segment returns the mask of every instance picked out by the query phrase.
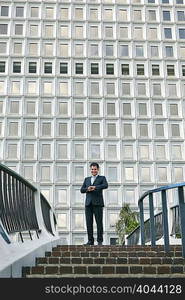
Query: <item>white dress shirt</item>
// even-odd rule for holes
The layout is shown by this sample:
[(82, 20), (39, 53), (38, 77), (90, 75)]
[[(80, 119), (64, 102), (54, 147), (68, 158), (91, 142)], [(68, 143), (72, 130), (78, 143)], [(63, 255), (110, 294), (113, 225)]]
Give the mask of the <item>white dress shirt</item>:
[(91, 176), (91, 184), (93, 185), (94, 182), (97, 176), (98, 175), (94, 176)]

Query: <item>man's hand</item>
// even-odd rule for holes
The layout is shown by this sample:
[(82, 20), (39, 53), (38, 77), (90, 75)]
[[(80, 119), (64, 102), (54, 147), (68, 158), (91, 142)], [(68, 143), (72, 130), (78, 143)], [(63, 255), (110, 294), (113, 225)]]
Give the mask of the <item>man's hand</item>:
[(90, 192), (91, 191), (94, 191), (96, 187), (94, 186), (90, 186), (86, 189)]

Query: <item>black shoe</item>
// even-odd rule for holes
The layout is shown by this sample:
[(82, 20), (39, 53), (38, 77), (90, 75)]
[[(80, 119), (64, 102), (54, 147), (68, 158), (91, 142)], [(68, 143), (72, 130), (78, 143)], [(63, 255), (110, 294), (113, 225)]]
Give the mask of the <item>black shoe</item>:
[(102, 242), (98, 242), (98, 245), (102, 245)]
[(94, 245), (94, 242), (89, 241), (85, 244), (84, 245), (84, 246), (93, 245)]

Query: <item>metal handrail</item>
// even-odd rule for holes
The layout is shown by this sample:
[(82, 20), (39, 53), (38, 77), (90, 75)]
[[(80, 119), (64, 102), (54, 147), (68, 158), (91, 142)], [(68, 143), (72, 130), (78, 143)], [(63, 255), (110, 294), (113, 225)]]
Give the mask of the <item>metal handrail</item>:
[(180, 183), (168, 185), (153, 189), (146, 192), (139, 198), (138, 203), (140, 214), (140, 225), (141, 241), (141, 245), (145, 245), (145, 234), (144, 217), (144, 213), (143, 200), (147, 197), (149, 197), (149, 202), (150, 236), (151, 245), (154, 246), (156, 245), (156, 232), (155, 221), (154, 210), (153, 197), (154, 193), (161, 192), (162, 206), (162, 223), (163, 227), (164, 245), (164, 249), (167, 253), (170, 250), (169, 245), (169, 223), (168, 219), (167, 200), (167, 195), (166, 191), (170, 189), (174, 189), (177, 188), (178, 192), (178, 199), (179, 213), (180, 223), (179, 221), (181, 231), (182, 253), (183, 257), (185, 257), (185, 209), (184, 192), (183, 187), (185, 186), (185, 182)]
[[(40, 229), (38, 223), (35, 204), (35, 194), (37, 191), (36, 187), (12, 170), (0, 163), (0, 223), (2, 224), (0, 232), (1, 235), (7, 243), (10, 242), (8, 235), (10, 234), (19, 233), (22, 241), (23, 241), (22, 232), (28, 232), (32, 240), (31, 231), (36, 231), (37, 237), (39, 238)], [(48, 202), (40, 192), (40, 197), (41, 207), (44, 200), (46, 208), (46, 205), (48, 210), (47, 214), (42, 210), (42, 216), (45, 225), (47, 230), (53, 235), (54, 235), (50, 225), (50, 229), (46, 223), (50, 224), (50, 215), (51, 207)]]
[[(48, 232), (50, 232), (53, 236), (54, 234), (52, 228), (50, 215), (51, 207), (50, 205), (44, 196), (40, 193), (41, 205), (42, 213), (45, 226)], [(56, 221), (56, 219), (53, 220)]]
[[(135, 245), (139, 243), (140, 233), (141, 235), (140, 229), (140, 225), (138, 225), (131, 233), (127, 235), (126, 240), (127, 238), (127, 245)], [(161, 238), (163, 236), (163, 232), (161, 231), (162, 221), (162, 212), (160, 212), (155, 215), (154, 216), (156, 226), (158, 222), (159, 226), (158, 224), (157, 239), (157, 240)], [(150, 218), (148, 218), (148, 219), (144, 221), (145, 235), (145, 243), (150, 241)]]

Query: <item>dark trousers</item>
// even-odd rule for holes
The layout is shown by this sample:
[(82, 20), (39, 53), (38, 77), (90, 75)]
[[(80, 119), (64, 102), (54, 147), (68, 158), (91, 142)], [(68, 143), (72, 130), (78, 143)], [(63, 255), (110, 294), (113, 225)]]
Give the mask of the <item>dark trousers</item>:
[(93, 242), (94, 242), (93, 229), (93, 215), (95, 216), (95, 220), (97, 225), (97, 242), (103, 242), (103, 207), (101, 206), (93, 206), (92, 204), (88, 206), (85, 206), (86, 225), (87, 227), (88, 241)]

